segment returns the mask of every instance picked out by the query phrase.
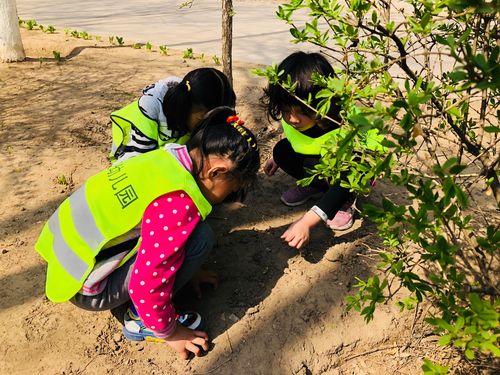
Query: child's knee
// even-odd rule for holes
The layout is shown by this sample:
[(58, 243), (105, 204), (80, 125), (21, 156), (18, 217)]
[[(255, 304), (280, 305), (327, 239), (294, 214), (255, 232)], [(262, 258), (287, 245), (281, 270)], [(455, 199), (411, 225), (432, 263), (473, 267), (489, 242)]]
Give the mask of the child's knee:
[(193, 232), (190, 237), (186, 245), (186, 257), (204, 257), (210, 252), (213, 247), (215, 243), (215, 234), (209, 224), (203, 221), (198, 224)]
[(273, 158), (276, 163), (281, 166), (285, 164), (290, 158), (295, 153), (291, 145), (287, 139), (282, 139), (276, 143), (273, 149)]

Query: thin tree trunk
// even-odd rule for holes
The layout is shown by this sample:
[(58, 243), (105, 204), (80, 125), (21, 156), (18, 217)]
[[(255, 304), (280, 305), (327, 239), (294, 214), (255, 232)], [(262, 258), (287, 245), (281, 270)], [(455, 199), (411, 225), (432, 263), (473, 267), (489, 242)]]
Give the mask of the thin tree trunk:
[(21, 61), (25, 59), (25, 54), (19, 29), (19, 25), (15, 0), (0, 0), (0, 62), (6, 62)]
[(223, 71), (228, 78), (231, 85), (233, 84), (232, 73), (232, 27), (233, 9), (232, 0), (222, 0), (222, 61)]

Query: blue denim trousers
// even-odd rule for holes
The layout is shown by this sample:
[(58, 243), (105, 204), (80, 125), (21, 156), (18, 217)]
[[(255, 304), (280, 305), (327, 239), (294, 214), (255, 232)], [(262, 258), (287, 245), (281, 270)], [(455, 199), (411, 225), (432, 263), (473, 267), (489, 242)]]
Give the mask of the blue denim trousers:
[[(128, 291), (128, 286), (136, 256), (134, 256), (123, 265), (109, 275), (105, 289), (100, 294), (93, 296), (86, 296), (79, 293), (74, 296), (70, 301), (77, 306), (85, 310), (96, 311), (111, 310), (129, 301), (130, 297)], [(196, 227), (192, 234), (190, 235), (185, 247), (185, 256), (183, 264), (176, 274), (174, 286), (173, 290), (174, 294), (191, 279), (200, 268), (206, 259), (215, 242), (215, 235), (208, 223), (202, 221)]]

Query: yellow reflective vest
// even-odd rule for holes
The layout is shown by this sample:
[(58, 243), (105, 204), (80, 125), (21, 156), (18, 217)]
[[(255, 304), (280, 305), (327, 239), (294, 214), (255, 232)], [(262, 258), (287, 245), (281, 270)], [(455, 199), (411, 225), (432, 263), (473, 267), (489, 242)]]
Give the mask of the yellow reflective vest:
[[(342, 128), (338, 128), (330, 131), (319, 137), (315, 138), (310, 137), (301, 132), (282, 120), (281, 122), (283, 129), (285, 135), (295, 152), (306, 155), (322, 155), (326, 152), (324, 146), (329, 139), (335, 137), (345, 136), (348, 133)], [(366, 150), (383, 151), (384, 148), (381, 143), (384, 137), (379, 134), (377, 129), (373, 129), (361, 134)]]
[(158, 143), (160, 148), (167, 143), (172, 143), (185, 144), (190, 138), (190, 133), (178, 138), (171, 138), (161, 137), (159, 133), (159, 124), (158, 122), (147, 117), (143, 114), (139, 107), (138, 101), (137, 100), (114, 112), (110, 116), (112, 123), (112, 148), (109, 156), (112, 161), (116, 160), (116, 153), (120, 146), (126, 146), (130, 141), (132, 125), (141, 131), (145, 136)]
[[(143, 214), (150, 203), (161, 195), (182, 189), (192, 198), (204, 220), (213, 208), (202, 194), (193, 176), (169, 153), (163, 149), (158, 149), (124, 161), (98, 173), (87, 180), (85, 184), (76, 191), (62, 203), (44, 226), (35, 247), (48, 264), (46, 283), (46, 296), (54, 302), (64, 302), (73, 297), (80, 289), (95, 265), (95, 257), (108, 242), (128, 232), (141, 222)], [(136, 252), (135, 248), (122, 262), (122, 264)]]

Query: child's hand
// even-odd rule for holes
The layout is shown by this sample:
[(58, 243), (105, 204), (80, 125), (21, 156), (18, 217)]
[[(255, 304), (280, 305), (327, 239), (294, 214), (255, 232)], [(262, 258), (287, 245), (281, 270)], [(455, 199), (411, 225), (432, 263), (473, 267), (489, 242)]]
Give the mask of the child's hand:
[(288, 229), (284, 232), (281, 238), (287, 242), (289, 246), (299, 249), (308, 243), (310, 234), (310, 229), (318, 224), (321, 220), (319, 216), (310, 210), (303, 216), (297, 221), (290, 225)]
[(210, 284), (216, 289), (219, 283), (219, 275), (215, 272), (208, 270), (200, 270), (195, 274), (191, 280), (191, 283), (198, 298), (202, 298), (201, 284)]
[(267, 160), (264, 167), (264, 171), (266, 175), (271, 176), (276, 172), (279, 167), (276, 163), (272, 157), (271, 159)]
[(208, 342), (208, 333), (201, 331), (197, 331), (189, 329), (179, 324), (178, 324), (174, 333), (167, 338), (166, 343), (176, 351), (182, 358), (187, 360), (189, 358), (190, 352), (197, 356), (201, 356), (203, 351), (199, 348), (201, 347), (204, 351), (208, 351), (209, 347)]
[(299, 220), (291, 224), (287, 230), (282, 234), (281, 238), (287, 242), (289, 246), (299, 249), (303, 246), (306, 245), (309, 240), (310, 229), (309, 226)]

